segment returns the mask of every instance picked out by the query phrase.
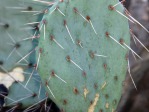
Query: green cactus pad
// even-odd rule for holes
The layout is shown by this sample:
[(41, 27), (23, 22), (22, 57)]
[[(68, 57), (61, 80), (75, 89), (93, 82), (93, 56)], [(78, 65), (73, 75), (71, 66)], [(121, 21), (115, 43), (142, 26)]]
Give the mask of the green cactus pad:
[[(38, 21), (38, 18), (40, 21), (40, 19), (39, 15), (32, 15), (35, 13), (31, 12), (22, 12), (25, 11), (43, 11), (41, 10), (45, 8), (45, 6), (38, 5), (34, 3), (29, 0), (24, 2), (24, 0), (4, 0), (6, 1), (1, 0), (0, 9), (0, 15), (1, 13), (0, 22), (0, 30), (1, 36), (0, 36), (2, 41), (0, 41), (0, 50), (1, 54), (0, 57), (0, 61), (3, 62), (3, 67), (10, 71), (11, 70), (16, 66), (21, 66), (15, 63), (20, 60), (19, 59), (27, 54), (33, 49), (34, 45), (33, 46), (33, 41), (30, 39), (27, 40), (27, 38), (33, 37), (33, 29), (35, 25), (37, 26), (37, 24), (30, 25), (25, 25), (25, 24)], [(24, 63), (29, 59), (29, 55), (26, 59), (26, 61), (24, 60), (21, 62)], [(16, 53), (14, 49), (15, 49), (19, 52), (17, 52)], [(23, 41), (23, 39), (26, 39), (26, 41)], [(11, 54), (11, 56), (8, 59), (8, 57)], [(13, 50), (14, 50), (14, 52), (12, 52)]]
[[(38, 95), (40, 86), (41, 84), (40, 82), (41, 80), (35, 70), (31, 77), (31, 72), (35, 69), (34, 64), (36, 63), (35, 60), (35, 50), (34, 50), (38, 43), (36, 38), (32, 42), (31, 37), (35, 36), (37, 38), (38, 32), (34, 35), (34, 31), (38, 30), (37, 29), (37, 25), (39, 24), (30, 24), (28, 23), (36, 22), (40, 21), (42, 17), (43, 13), (40, 13), (36, 15), (32, 15), (37, 12), (30, 12), (33, 11), (38, 11), (37, 13), (41, 11), (43, 11), (48, 7), (45, 5), (43, 5), (31, 0), (0, 0), (0, 35), (0, 67), (0, 74), (4, 74), (9, 77), (8, 81), (8, 84), (12, 78), (7, 75), (11, 75), (9, 73), (13, 71), (14, 69), (19, 68), (23, 69), (23, 74), (24, 78), (25, 79), (20, 82), (19, 82), (18, 78), (14, 77), (15, 80), (16, 78), (16, 82), (14, 82), (8, 87), (9, 91), (8, 95), (5, 99), (5, 106), (10, 106), (15, 105), (19, 103), (21, 103), (23, 108), (34, 104), (46, 97), (45, 92), (45, 90), (42, 85), (40, 95)], [(31, 95), (36, 96), (33, 98), (28, 96), (33, 96)], [(3, 78), (0, 83), (4, 82)], [(27, 82), (28, 82), (27, 86), (25, 87), (24, 87)], [(25, 56), (27, 57), (23, 58), (21, 58)], [(15, 76), (14, 73), (13, 72), (13, 76)], [(31, 39), (26, 39), (29, 38)]]
[(121, 94), (122, 86), (122, 82), (125, 76), (127, 64), (126, 57), (128, 50), (126, 46), (130, 44), (130, 37), (129, 33), (128, 20), (116, 11), (123, 13), (124, 9), (121, 4), (115, 7), (111, 7), (117, 3), (118, 3), (118, 0), (64, 0), (57, 3), (51, 8), (50, 8), (48, 13), (44, 15), (44, 20), (39, 24), (43, 26), (41, 32), (39, 42), (39, 51), (36, 56), (38, 56), (39, 64), (38, 69), (44, 83), (51, 99), (57, 104), (62, 111), (67, 112), (113, 112), (116, 108), (120, 98)]
[[(5, 106), (10, 107), (12, 107), (16, 105), (21, 104), (22, 107), (20, 108), (26, 108), (30, 106), (35, 104), (36, 102), (37, 104), (40, 103), (45, 99), (46, 99), (46, 93), (44, 88), (41, 82), (41, 80), (39, 76), (40, 75), (36, 73), (38, 72), (34, 72), (33, 76), (32, 77), (27, 85), (26, 84), (27, 81), (24, 81), (21, 85), (17, 83), (15, 83), (10, 87), (8, 96), (7, 97), (5, 100)], [(30, 76), (27, 76), (24, 78), (29, 79)], [(22, 86), (22, 85), (26, 85), (27, 86)]]

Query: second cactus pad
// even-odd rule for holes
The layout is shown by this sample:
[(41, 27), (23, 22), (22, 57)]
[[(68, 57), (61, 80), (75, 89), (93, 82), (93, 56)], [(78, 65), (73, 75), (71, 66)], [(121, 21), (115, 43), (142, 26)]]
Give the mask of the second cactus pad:
[[(14, 109), (19, 106), (19, 108), (25, 108), (37, 103), (45, 98), (46, 98), (45, 91), (43, 87), (40, 82), (41, 82), (40, 78), (36, 72), (34, 65), (35, 65), (35, 49), (37, 41), (38, 40), (33, 40), (36, 35), (34, 35), (33, 31), (39, 29), (35, 27), (38, 25), (36, 24), (27, 24), (38, 20), (42, 17), (42, 14), (35, 16), (33, 16), (33, 12), (36, 11), (47, 8), (46, 7), (46, 6), (35, 3), (33, 1), (29, 0), (0, 0), (0, 54), (0, 84), (2, 85), (1, 90), (6, 90), (2, 88), (4, 87), (3, 86), (7, 89), (7, 94), (1, 95), (1, 106), (8, 107), (13, 107)], [(5, 98), (5, 102), (3, 101)]]
[(130, 37), (129, 32), (128, 20), (123, 16), (122, 16), (124, 9), (120, 4), (115, 7), (113, 6), (118, 3), (118, 0), (64, 0), (57, 3), (45, 14), (41, 23), (40, 24), (41, 29), (39, 43), (39, 51), (37, 54), (38, 69), (44, 83), (51, 99), (57, 104), (62, 111), (69, 112), (103, 112), (111, 112), (115, 110), (121, 95), (122, 86), (122, 82), (124, 79), (127, 67), (127, 63), (126, 56), (130, 44), (129, 37)]

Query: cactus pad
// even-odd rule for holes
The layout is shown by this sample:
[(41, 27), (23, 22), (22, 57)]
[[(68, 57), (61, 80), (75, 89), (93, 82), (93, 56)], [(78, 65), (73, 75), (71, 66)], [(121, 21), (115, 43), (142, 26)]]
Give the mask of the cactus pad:
[(126, 71), (127, 65), (126, 55), (128, 52), (130, 42), (129, 38), (130, 38), (129, 32), (128, 21), (124, 16), (122, 16), (124, 9), (122, 5), (112, 6), (118, 3), (118, 0), (63, 0), (58, 2), (45, 14), (41, 23), (40, 24), (41, 29), (39, 41), (39, 51), (36, 56), (37, 56), (37, 61), (39, 64), (38, 69), (44, 83), (51, 99), (57, 104), (62, 111), (67, 112), (109, 112), (113, 112), (116, 108), (120, 98), (122, 87), (122, 83), (124, 79)]
[(35, 15), (34, 16), (32, 11), (41, 11), (47, 7), (44, 5), (40, 5), (37, 3), (33, 1), (29, 0), (0, 0), (0, 35), (0, 68), (0, 83), (7, 87), (8, 91), (8, 96), (5, 97), (5, 106), (11, 106), (20, 103), (22, 104), (22, 107), (27, 107), (33, 104), (38, 102), (46, 97), (45, 95), (45, 91), (42, 85), (41, 86), (41, 82), (40, 78), (34, 69), (36, 68), (34, 67), (35, 61), (35, 48), (37, 45), (37, 40), (35, 39), (32, 41), (33, 36), (35, 38), (38, 36), (32, 32), (37, 30), (37, 24), (26, 24), (29, 23), (39, 21), (41, 20), (42, 14)]

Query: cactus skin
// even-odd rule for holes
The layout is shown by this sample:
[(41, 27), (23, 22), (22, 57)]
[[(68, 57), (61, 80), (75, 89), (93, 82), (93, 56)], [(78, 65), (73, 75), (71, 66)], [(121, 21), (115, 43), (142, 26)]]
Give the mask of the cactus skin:
[[(22, 39), (28, 38), (32, 36), (33, 34), (33, 30), (24, 30), (22, 29), (28, 27), (33, 28), (34, 25), (28, 26), (24, 26), (24, 24), (37, 21), (37, 20), (41, 21), (41, 15), (33, 16), (32, 14), (34, 13), (24, 13), (19, 11), (30, 10), (40, 11), (46, 7), (44, 5), (40, 5), (30, 0), (0, 0), (0, 24), (1, 22), (0, 29), (0, 35), (1, 33), (0, 40), (0, 68), (0, 72), (6, 72), (6, 71), (10, 72), (13, 68), (20, 67), (24, 69), (24, 72), (31, 73), (34, 69), (33, 65), (37, 62), (35, 62), (35, 52), (34, 52), (26, 58), (25, 58), (28, 62), (29, 65), (25, 66), (19, 65), (21, 64), (16, 64), (21, 58), (27, 54), (37, 46), (37, 40), (31, 41), (31, 38), (30, 40), (22, 41)], [(23, 87), (18, 83), (13, 83), (9, 88), (8, 93), (8, 97), (9, 98), (5, 98), (5, 106), (13, 106), (18, 103), (22, 103), (22, 108), (25, 108), (38, 102), (45, 98), (45, 90), (43, 86), (41, 86), (41, 89), (39, 97), (38, 96), (40, 85), (41, 85), (40, 80), (41, 80), (35, 70), (28, 84), (26, 87), (32, 91), (32, 93)], [(7, 59), (7, 58), (10, 53), (14, 48), (16, 48), (18, 52), (22, 55), (22, 57), (20, 56), (14, 51), (11, 56)], [(13, 43), (13, 42), (8, 35), (7, 32), (12, 36), (16, 43), (14, 46), (7, 44), (9, 43)], [(30, 76), (29, 74), (24, 74), (25, 78), (25, 81), (21, 84), (25, 85), (27, 82)], [(26, 7), (26, 9), (19, 9), (7, 8), (10, 7)], [(34, 95), (34, 97), (30, 97), (25, 99), (21, 99), (30, 95)], [(25, 63), (26, 65), (26, 61), (22, 60), (21, 63)], [(5, 71), (1, 68), (1, 67), (1, 66), (7, 70)], [(14, 100), (14, 101), (7, 99), (10, 98)]]
[[(30, 81), (27, 86), (28, 89), (32, 91), (31, 92), (22, 87), (20, 84), (16, 83), (13, 84), (9, 89), (9, 93), (7, 97), (11, 98), (15, 101), (9, 100), (11, 99), (6, 98), (5, 102), (6, 106), (11, 107), (15, 106), (13, 105), (21, 104), (21, 107), (19, 108), (26, 108), (36, 103), (41, 101), (46, 98), (45, 89), (43, 85), (41, 85), (41, 82), (38, 82), (41, 80), (39, 76), (39, 74), (35, 73), (34, 73)], [(25, 85), (26, 83), (26, 81), (25, 81), (21, 84)], [(30, 77), (28, 76), (24, 77), (27, 79)], [(25, 98), (22, 100), (20, 99)], [(40, 95), (39, 93), (40, 90)], [(41, 87), (41, 91), (40, 89)]]
[[(39, 25), (45, 25), (45, 31), (43, 27), (40, 33), (39, 44), (39, 51), (36, 55), (40, 61), (39, 62), (38, 70), (43, 82), (45, 85), (50, 97), (58, 106), (62, 111), (67, 112), (113, 112), (115, 111), (120, 98), (122, 87), (122, 83), (124, 79), (126, 73), (127, 65), (126, 55), (128, 50), (123, 48), (112, 39), (109, 35), (116, 39), (118, 41), (123, 39), (125, 43), (129, 46), (130, 42), (130, 37), (129, 33), (128, 20), (122, 16), (114, 10), (108, 9), (109, 5), (115, 5), (119, 0), (71, 0), (65, 0), (62, 2), (57, 2), (53, 7), (49, 9), (48, 13), (44, 15), (44, 19)], [(122, 5), (119, 5), (115, 8), (119, 11), (123, 13), (123, 9)], [(97, 56), (94, 54), (104, 55), (108, 57)], [(64, 17), (58, 10), (58, 9), (66, 15)], [(88, 19), (88, 23), (84, 18), (80, 16), (82, 15)], [(81, 47), (77, 40), (80, 40), (82, 44)], [(91, 21), (94, 26), (92, 27), (89, 21)], [(75, 7), (78, 12), (73, 11)], [(97, 33), (97, 36), (93, 28), (94, 27)], [(73, 39), (75, 43), (72, 42), (71, 35)], [(77, 65), (73, 64), (74, 61)], [(59, 43), (61, 47), (57, 44)], [(69, 34), (70, 31), (71, 37)]]
[[(34, 46), (32, 41), (28, 40), (29, 41), (22, 41), (23, 39), (31, 37), (33, 34), (33, 30), (26, 30), (22, 29), (25, 28), (30, 27), (23, 24), (29, 23), (35, 21), (40, 17), (36, 16), (31, 15), (34, 13), (24, 13), (20, 11), (25, 11), (27, 10), (26, 9), (12, 9), (8, 7), (24, 7), (28, 10), (37, 10), (37, 11), (42, 9), (42, 6), (38, 6), (30, 3), (30, 0), (26, 1), (28, 3), (25, 3), (23, 1), (25, 0), (4, 0), (6, 1), (1, 0), (1, 8), (0, 12), (2, 16), (1, 15), (0, 22), (0, 23), (4, 23), (6, 25), (0, 27), (1, 39), (3, 41), (0, 41), (0, 49), (1, 53), (0, 58), (1, 61), (5, 61), (9, 54), (15, 46), (9, 45), (9, 43), (13, 43), (12, 41), (6, 32), (7, 31), (17, 43), (17, 49), (20, 53), (23, 57), (24, 56), (32, 50)], [(13, 54), (8, 60), (8, 62), (3, 62), (3, 67), (8, 68), (6, 69), (10, 71), (15, 66), (17, 66), (15, 62), (19, 61), (20, 57), (17, 53), (13, 53)], [(30, 26), (31, 29), (33, 26)], [(23, 6), (23, 3), (25, 4)], [(4, 45), (5, 43), (5, 47)]]

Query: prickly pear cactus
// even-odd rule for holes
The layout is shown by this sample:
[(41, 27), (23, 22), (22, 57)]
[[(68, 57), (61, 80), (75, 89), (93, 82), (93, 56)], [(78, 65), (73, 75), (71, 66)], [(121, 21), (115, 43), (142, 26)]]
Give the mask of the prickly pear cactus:
[[(0, 18), (0, 29), (1, 35), (0, 48), (1, 53), (0, 58), (2, 64), (3, 62), (3, 67), (7, 68), (7, 70), (13, 70), (11, 69), (15, 67), (13, 66), (18, 66), (18, 62), (20, 58), (24, 56), (32, 50), (34, 46), (32, 41), (30, 41), (33, 37), (33, 31), (36, 27), (34, 26), (38, 24), (27, 25), (27, 23), (30, 23), (34, 21), (39, 21), (37, 20), (39, 17), (32, 14), (35, 14), (28, 11), (38, 11), (42, 9), (42, 6), (38, 6), (34, 4), (29, 2), (30, 0), (23, 2), (25, 0), (4, 0), (6, 1), (1, 0), (1, 8), (0, 12), (2, 16)], [(27, 59), (23, 59), (21, 60), (27, 63)], [(10, 63), (5, 62), (5, 60), (9, 62)], [(16, 52), (17, 51), (19, 52)], [(17, 53), (14, 53), (15, 52)]]
[[(38, 40), (34, 39), (38, 37), (38, 29), (37, 25), (38, 23), (37, 21), (41, 21), (42, 14), (41, 10), (45, 9), (46, 5), (40, 5), (37, 3), (33, 1), (29, 0), (0, 0), (0, 35), (0, 68), (0, 84), (3, 84), (8, 90), (8, 96), (5, 96), (5, 106), (13, 106), (21, 103), (22, 108), (23, 107), (27, 107), (42, 100), (46, 97), (45, 94), (45, 90), (43, 86), (41, 85), (41, 81), (39, 76), (36, 71), (34, 66), (35, 62), (35, 48), (37, 45), (37, 41)], [(40, 13), (36, 15), (32, 15), (36, 13)], [(37, 33), (33, 33), (33, 29), (35, 32)], [(35, 22), (36, 21), (36, 23), (32, 23)]]
[(124, 8), (120, 4), (114, 7), (114, 5), (118, 3), (118, 0), (62, 0), (56, 3), (44, 16), (42, 22), (40, 23), (41, 31), (39, 42), (39, 51), (36, 56), (37, 56), (37, 61), (39, 64), (38, 69), (44, 83), (51, 99), (57, 104), (62, 111), (67, 112), (113, 112), (116, 108), (120, 98), (122, 87), (122, 83), (124, 79), (126, 71), (127, 64), (126, 57), (128, 50), (130, 42), (129, 37), (130, 37), (129, 32), (128, 21), (123, 15)]

